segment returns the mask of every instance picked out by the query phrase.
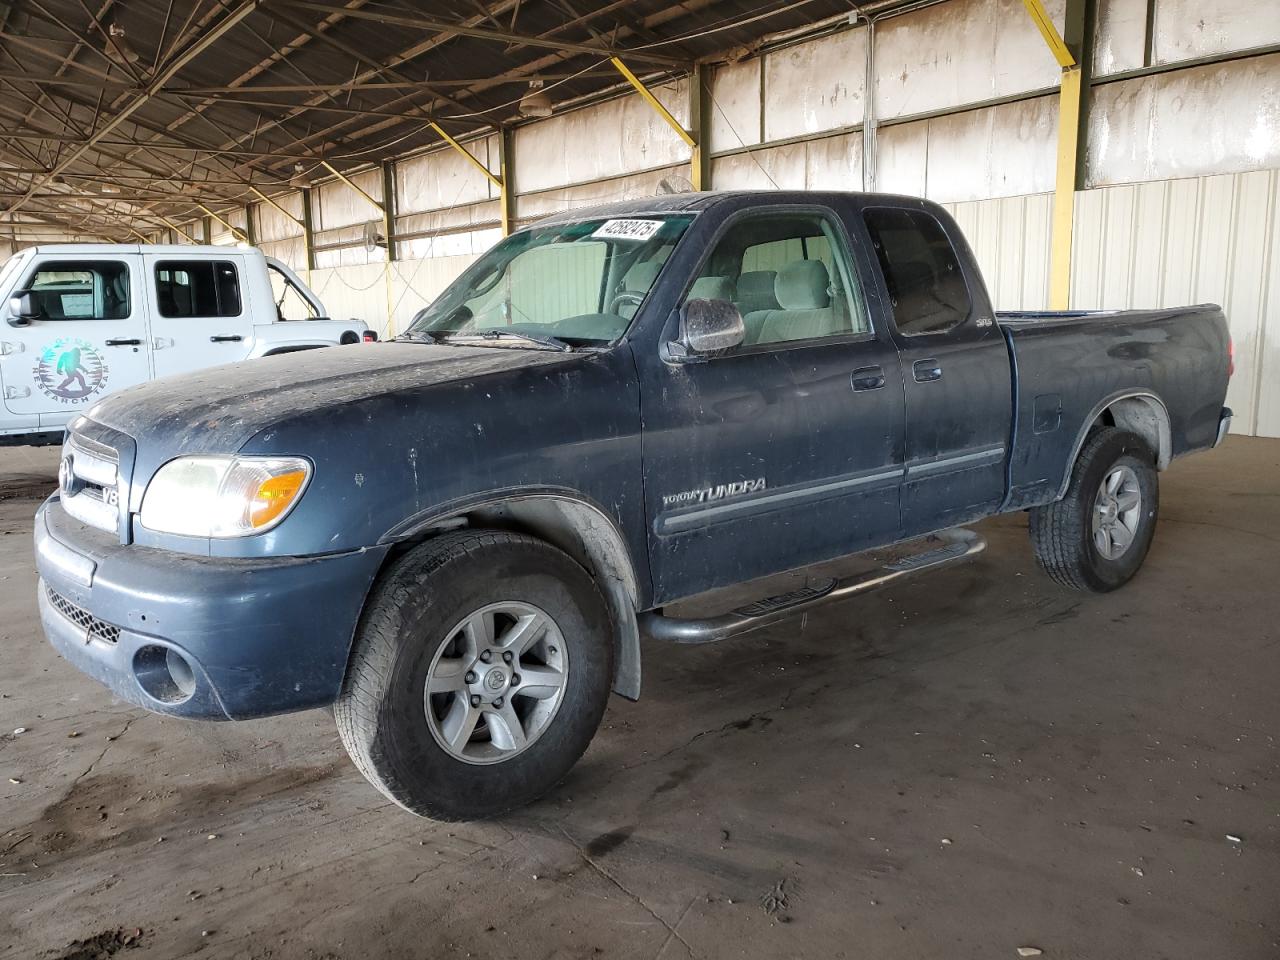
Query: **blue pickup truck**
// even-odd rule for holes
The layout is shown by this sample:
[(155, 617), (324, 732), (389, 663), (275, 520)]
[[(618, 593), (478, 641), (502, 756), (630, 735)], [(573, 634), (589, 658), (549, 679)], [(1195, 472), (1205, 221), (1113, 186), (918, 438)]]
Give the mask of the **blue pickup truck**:
[[(964, 525), (1006, 511), (1029, 510), (1032, 545), (1043, 570), (1066, 587), (1105, 592), (1126, 583), (1143, 563), (1157, 522), (1157, 474), (1179, 456), (1218, 445), (1231, 422), (1224, 400), (1232, 365), (1227, 326), (1218, 306), (1115, 313), (996, 314), (966, 241), (944, 209), (916, 198), (853, 193), (731, 192), (668, 196), (565, 212), (514, 233), (477, 261), (395, 340), (356, 351), (314, 351), (201, 371), (128, 389), (105, 399), (68, 426), (57, 491), (40, 509), (35, 528), (42, 626), (59, 653), (122, 697), (167, 715), (236, 720), (329, 705), (354, 764), (384, 794), (413, 813), (444, 819), (491, 817), (538, 797), (563, 777), (591, 741), (611, 692), (639, 697), (641, 635), (684, 644), (722, 639), (974, 555), (984, 542)], [(845, 581), (811, 577), (805, 588), (695, 620), (663, 612), (677, 601), (888, 545), (892, 558)]]

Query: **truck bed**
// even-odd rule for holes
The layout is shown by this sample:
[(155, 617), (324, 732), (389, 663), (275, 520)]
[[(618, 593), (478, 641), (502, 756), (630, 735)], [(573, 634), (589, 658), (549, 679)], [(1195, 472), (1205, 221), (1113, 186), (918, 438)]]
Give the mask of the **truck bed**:
[(1014, 384), (1014, 435), (1012, 439), (1007, 509), (1031, 506), (1057, 498), (1069, 478), (1062, 466), (1070, 463), (1098, 412), (1120, 397), (1135, 396), (1163, 408), (1168, 429), (1166, 459), (1211, 446), (1215, 443), (1228, 374), (1228, 332), (1221, 307), (1210, 304), (1183, 308), (1133, 311), (998, 312), (997, 319), (1008, 344)]

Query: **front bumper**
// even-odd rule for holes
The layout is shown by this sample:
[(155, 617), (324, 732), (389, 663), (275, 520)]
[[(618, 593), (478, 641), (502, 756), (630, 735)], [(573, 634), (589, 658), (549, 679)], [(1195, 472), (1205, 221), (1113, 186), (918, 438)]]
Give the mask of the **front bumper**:
[(114, 537), (70, 518), (54, 496), (44, 503), (36, 515), (35, 538), (41, 620), (48, 639), (63, 657), (125, 699), (157, 712), (203, 719), (245, 719), (332, 704), (339, 693), (356, 624), (366, 596), (388, 548), (378, 547), (346, 554), (304, 558), (214, 559), (119, 543)]

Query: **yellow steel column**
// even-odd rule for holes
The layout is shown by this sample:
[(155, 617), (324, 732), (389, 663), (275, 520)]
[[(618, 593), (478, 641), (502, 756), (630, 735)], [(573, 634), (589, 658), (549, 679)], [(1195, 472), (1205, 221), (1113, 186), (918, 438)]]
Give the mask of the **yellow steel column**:
[(1069, 310), (1072, 262), (1074, 211), (1082, 71), (1078, 66), (1064, 69), (1061, 77), (1056, 177), (1052, 219), (1050, 289), (1050, 310)]
[(1059, 33), (1041, 0), (1023, 0), (1024, 5), (1062, 70), (1060, 89), (1057, 159), (1051, 234), (1050, 293), (1050, 309), (1063, 310), (1069, 309), (1074, 210), (1081, 110), (1082, 70), (1070, 48)]

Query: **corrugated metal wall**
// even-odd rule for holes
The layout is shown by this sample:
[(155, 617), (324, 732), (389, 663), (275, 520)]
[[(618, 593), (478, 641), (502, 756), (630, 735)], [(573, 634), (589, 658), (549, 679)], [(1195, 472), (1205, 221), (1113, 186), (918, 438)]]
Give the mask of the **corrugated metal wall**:
[[(1105, 187), (1076, 194), (1071, 306), (1082, 309), (1125, 309), (1175, 306), (1209, 302), (1221, 304), (1227, 313), (1236, 354), (1236, 369), (1227, 400), (1235, 412), (1234, 432), (1280, 438), (1280, 169)], [(1051, 194), (946, 205), (969, 238), (998, 310), (1047, 309)]]

